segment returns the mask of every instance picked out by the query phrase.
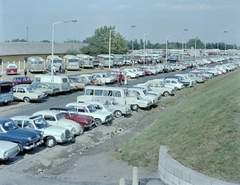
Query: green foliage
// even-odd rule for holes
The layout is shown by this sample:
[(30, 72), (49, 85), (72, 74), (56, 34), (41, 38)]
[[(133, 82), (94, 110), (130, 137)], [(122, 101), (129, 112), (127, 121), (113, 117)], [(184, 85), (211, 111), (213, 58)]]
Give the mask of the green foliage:
[[(82, 53), (87, 54), (94, 56), (98, 55), (99, 54), (108, 54), (109, 52), (109, 48), (110, 30), (115, 30), (115, 27), (109, 27), (105, 26), (95, 30), (94, 35), (91, 37), (85, 39), (87, 40), (84, 40), (84, 43), (88, 43), (88, 46), (84, 46), (81, 50)], [(120, 33), (116, 33), (116, 31), (111, 31), (111, 53), (120, 54), (124, 54), (126, 53), (128, 49), (127, 45), (128, 43), (127, 42)]]
[(189, 88), (179, 92), (171, 100), (162, 101), (162, 105), (170, 107), (162, 113), (156, 121), (143, 132), (124, 144), (121, 148), (121, 152), (117, 151), (116, 155), (131, 164), (137, 166), (142, 166), (157, 170), (159, 150), (160, 145), (167, 145), (170, 155), (175, 159), (184, 165), (207, 175), (220, 179), (240, 183), (240, 165), (239, 161), (240, 145), (239, 141), (240, 135), (240, 101), (239, 97), (240, 91), (240, 76), (239, 69), (229, 74), (226, 74), (208, 81), (203, 84), (199, 84), (193, 88)]
[(10, 42), (27, 42), (27, 40), (23, 39), (21, 39), (17, 38), (19, 39), (14, 39)]
[(79, 54), (79, 51), (78, 50), (70, 49), (66, 51), (66, 55), (75, 55)]
[(39, 42), (45, 42), (50, 43), (50, 41), (48, 40), (43, 40)]

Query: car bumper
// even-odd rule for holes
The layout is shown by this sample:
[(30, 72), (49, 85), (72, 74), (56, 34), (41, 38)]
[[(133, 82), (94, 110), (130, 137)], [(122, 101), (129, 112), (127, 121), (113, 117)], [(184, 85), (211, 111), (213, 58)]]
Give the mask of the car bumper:
[(44, 141), (42, 138), (41, 140), (35, 143), (31, 143), (33, 144), (27, 146), (23, 146), (23, 149), (28, 150), (32, 149), (44, 143)]

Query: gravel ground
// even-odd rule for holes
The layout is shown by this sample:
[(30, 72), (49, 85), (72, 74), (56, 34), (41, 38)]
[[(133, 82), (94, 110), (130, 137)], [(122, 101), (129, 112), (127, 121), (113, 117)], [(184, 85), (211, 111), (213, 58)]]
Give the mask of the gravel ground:
[[(139, 112), (133, 112), (131, 117), (118, 119), (111, 124), (101, 126), (85, 132), (84, 134), (76, 138), (76, 143), (67, 143), (63, 145), (58, 145), (53, 148), (46, 148), (42, 146), (34, 149), (21, 156), (18, 156), (17, 160), (13, 159), (3, 163), (0, 163), (0, 185), (30, 184), (47, 185), (57, 184), (62, 185), (69, 184), (104, 185), (118, 185), (121, 178), (125, 178), (126, 185), (131, 184), (131, 182), (133, 171), (133, 166), (128, 165), (126, 162), (120, 160), (116, 160), (111, 154), (113, 150), (120, 147), (123, 142), (130, 139), (135, 135), (140, 133), (149, 123), (153, 123), (159, 114), (164, 108), (159, 103), (159, 106), (150, 110), (139, 110)], [(161, 184), (157, 171), (148, 171), (147, 169), (139, 167), (138, 170), (138, 176), (141, 185), (148, 184)]]

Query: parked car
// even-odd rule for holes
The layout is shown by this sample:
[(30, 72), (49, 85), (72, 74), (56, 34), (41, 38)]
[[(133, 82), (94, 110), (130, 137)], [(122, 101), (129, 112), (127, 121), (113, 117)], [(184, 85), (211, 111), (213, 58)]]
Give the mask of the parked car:
[(196, 74), (190, 73), (186, 73), (187, 76), (193, 80), (194, 80), (198, 83), (202, 83), (205, 82), (205, 78), (202, 76), (197, 76)]
[(107, 111), (98, 111), (92, 104), (88, 103), (82, 103), (72, 102), (67, 104), (66, 107), (71, 107), (76, 109), (78, 113), (82, 115), (86, 115), (94, 117), (94, 124), (95, 126), (99, 126), (105, 123), (109, 122), (113, 120), (113, 116), (111, 112)]
[(14, 77), (12, 81), (14, 87), (15, 86), (21, 84), (31, 84), (32, 83), (32, 79), (31, 81), (30, 77), (24, 76), (17, 76), (19, 77)]
[(9, 160), (7, 159), (13, 158), (19, 153), (20, 149), (16, 143), (7, 141), (0, 140), (0, 161), (5, 160)]
[(43, 137), (43, 132), (39, 131), (28, 130), (20, 128), (12, 119), (6, 118), (0, 118), (0, 140), (8, 141), (13, 142), (17, 144), (19, 148), (19, 153), (22, 153), (24, 149), (25, 150), (29, 150), (34, 148), (40, 145), (44, 142)]
[(70, 130), (59, 126), (55, 126), (51, 125), (46, 121), (45, 121), (41, 115), (33, 116), (24, 116), (20, 115), (22, 116), (16, 116), (11, 118), (20, 128), (34, 130), (42, 131), (45, 145), (50, 148), (54, 147), (57, 143), (64, 143), (72, 140), (73, 139), (73, 135), (71, 135)]
[(129, 79), (132, 78), (138, 78), (139, 76), (139, 74), (138, 73), (133, 71), (130, 69), (126, 69), (119, 71), (123, 73), (121, 74), (125, 74), (126, 72), (126, 74)]
[(116, 98), (100, 97), (95, 97), (97, 98), (93, 98), (92, 101), (102, 102), (102, 103), (107, 106), (110, 111), (111, 109), (111, 111), (116, 118), (118, 118), (122, 116), (123, 115), (128, 115), (132, 113), (132, 111), (130, 105), (120, 104), (114, 99)]
[(90, 84), (90, 82), (84, 81), (77, 77), (69, 77), (69, 82), (73, 84), (75, 87), (76, 85), (77, 90), (83, 90), (83, 89), (85, 86)]
[(69, 129), (73, 135), (80, 135), (83, 131), (82, 132), (82, 127), (77, 123), (74, 121), (66, 119), (63, 114), (58, 111), (50, 110), (42, 110), (34, 113), (33, 116), (40, 115), (51, 125), (54, 125), (63, 127)]
[(69, 107), (59, 106), (55, 106), (57, 107), (51, 107), (50, 110), (53, 110), (58, 111), (62, 113), (66, 119), (72, 120), (78, 123), (83, 127), (83, 131), (87, 128), (91, 128), (94, 124), (94, 117), (86, 115), (81, 115), (77, 113), (76, 109)]
[(169, 78), (167, 77), (163, 79), (165, 83), (166, 84), (170, 84), (177, 88), (179, 90), (183, 89), (184, 87), (183, 83), (182, 83), (176, 78)]
[(93, 73), (93, 78), (95, 78), (99, 83), (104, 84), (108, 84), (117, 82), (117, 78), (113, 76), (108, 74), (109, 73), (95, 73), (94, 75)]
[(48, 95), (45, 93), (43, 93), (39, 91), (36, 91), (29, 87), (24, 85), (18, 85), (13, 87), (13, 96), (14, 100), (20, 100), (25, 102), (38, 101), (39, 101), (45, 98)]
[(8, 64), (6, 68), (6, 75), (13, 74), (18, 74), (17, 67), (17, 65), (13, 63), (9, 64)]
[(46, 83), (36, 82), (32, 82), (32, 83), (30, 87), (36, 90), (43, 92), (45, 92), (49, 95), (56, 95), (60, 92), (59, 88), (56, 88)]
[(145, 72), (141, 70), (138, 68), (131, 68), (131, 70), (139, 75), (139, 77), (145, 76)]

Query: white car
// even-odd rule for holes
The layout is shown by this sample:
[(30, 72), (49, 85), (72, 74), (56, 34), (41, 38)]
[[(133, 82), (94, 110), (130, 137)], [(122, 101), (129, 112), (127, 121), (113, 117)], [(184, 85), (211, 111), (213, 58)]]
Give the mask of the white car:
[(93, 78), (97, 78), (95, 79), (102, 84), (108, 84), (117, 82), (117, 78), (113, 76), (109, 75), (106, 73), (95, 73), (94, 75), (93, 73)]
[(114, 99), (116, 98), (102, 97), (97, 97), (92, 99), (93, 102), (101, 102), (107, 109), (111, 111), (116, 118), (118, 118), (122, 116), (123, 115), (128, 115), (132, 113), (132, 111), (130, 105), (120, 104)]
[(14, 157), (20, 152), (20, 147), (19, 149), (18, 144), (12, 142), (6, 141), (4, 141), (0, 140), (0, 161), (3, 160), (7, 160)]
[(143, 99), (137, 92), (133, 91), (128, 91), (128, 96), (131, 97), (136, 97), (136, 103), (138, 104), (134, 105), (135, 107), (132, 106), (131, 108), (134, 110), (136, 110), (139, 108), (137, 107), (144, 108), (149, 108), (153, 105), (151, 100), (149, 99)]
[(157, 97), (157, 96), (152, 95), (148, 93), (148, 91), (143, 89), (131, 87), (129, 87), (128, 90), (129, 92), (133, 92), (132, 91), (137, 93), (138, 94), (144, 99), (149, 99), (152, 103), (152, 105), (158, 105), (159, 101)]
[(94, 117), (94, 124), (97, 126), (99, 126), (105, 123), (109, 122), (113, 120), (113, 116), (111, 112), (107, 111), (100, 111), (95, 108), (92, 104), (88, 103), (84, 103), (72, 102), (67, 104), (66, 107), (72, 107), (76, 109), (78, 113), (82, 115), (86, 115)]
[(165, 78), (164, 80), (165, 84), (170, 84), (177, 88), (179, 90), (183, 89), (184, 87), (184, 86), (178, 79), (170, 78)]
[(93, 78), (92, 74), (82, 74), (76, 77), (80, 78), (83, 82), (84, 81), (90, 83), (92, 83)]
[(138, 85), (134, 85), (131, 87), (136, 88), (146, 90), (148, 94), (152, 95), (157, 97), (158, 101), (160, 101), (162, 97), (162, 94), (158, 92), (153, 91), (150, 87), (147, 87), (141, 84), (136, 84)]
[(70, 132), (70, 130), (63, 127), (50, 125), (47, 121), (44, 120), (42, 116), (38, 115), (39, 116), (16, 116), (11, 118), (20, 128), (36, 130), (42, 131), (44, 132), (43, 136), (45, 145), (50, 148), (54, 146), (58, 143), (64, 143), (68, 141), (72, 141), (73, 140), (73, 136)]
[(139, 75), (139, 77), (145, 76), (145, 73), (141, 70), (138, 68), (131, 68), (131, 70)]
[(31, 88), (30, 88), (26, 85), (18, 85), (13, 87), (13, 96), (14, 100), (21, 100), (25, 102), (38, 101), (43, 99), (48, 95), (45, 93), (41, 93), (43, 92), (36, 91)]
[(138, 78), (139, 76), (139, 74), (138, 73), (133, 71), (130, 69), (126, 69), (119, 71), (123, 73), (121, 74), (125, 74), (126, 72), (127, 77), (130, 78)]
[(151, 72), (151, 74), (155, 75), (156, 74), (158, 73), (156, 68), (153, 67), (155, 66), (143, 66), (143, 68)]
[(51, 125), (60, 126), (69, 129), (72, 135), (80, 135), (82, 133), (82, 129), (81, 125), (74, 121), (66, 119), (65, 118), (61, 112), (53, 110), (40, 110), (42, 111), (35, 112), (33, 115), (33, 116), (40, 115)]

